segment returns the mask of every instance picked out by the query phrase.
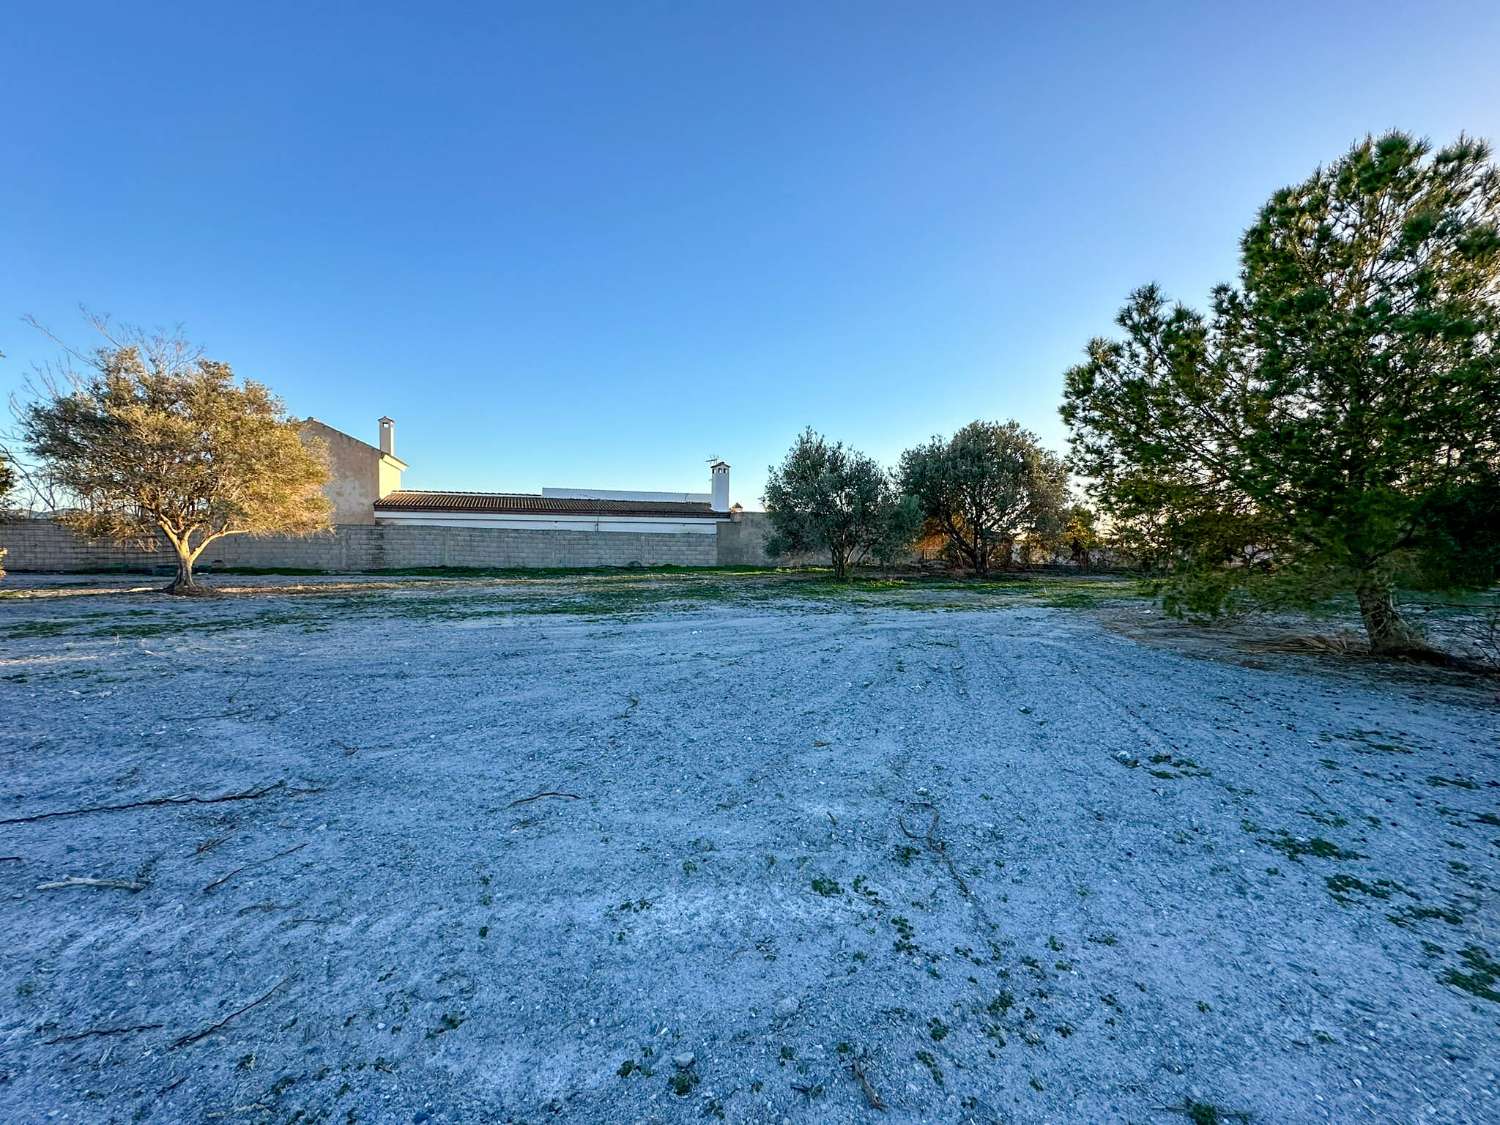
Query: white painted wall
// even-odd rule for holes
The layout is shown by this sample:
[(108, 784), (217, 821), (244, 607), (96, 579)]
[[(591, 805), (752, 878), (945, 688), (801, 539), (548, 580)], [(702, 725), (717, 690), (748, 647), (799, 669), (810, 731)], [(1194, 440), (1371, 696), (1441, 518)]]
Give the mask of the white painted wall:
[(384, 525), (450, 527), (499, 528), (537, 530), (594, 531), (636, 533), (661, 533), (715, 535), (718, 521), (706, 519), (673, 519), (669, 517), (600, 517), (584, 514), (385, 511), (376, 512), (376, 523)]
[(543, 497), (558, 499), (580, 499), (625, 500), (682, 503), (710, 503), (710, 493), (684, 493), (550, 487), (545, 487), (540, 491)]

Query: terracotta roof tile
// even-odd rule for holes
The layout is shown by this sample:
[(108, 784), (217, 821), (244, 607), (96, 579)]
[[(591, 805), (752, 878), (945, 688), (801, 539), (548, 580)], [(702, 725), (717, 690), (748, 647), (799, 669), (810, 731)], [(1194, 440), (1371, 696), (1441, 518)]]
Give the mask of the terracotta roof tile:
[(400, 490), (389, 494), (374, 504), (376, 512), (405, 511), (431, 513), (449, 512), (539, 514), (582, 514), (623, 516), (724, 519), (729, 514), (714, 511), (708, 503), (551, 498), (533, 494), (521, 494)]

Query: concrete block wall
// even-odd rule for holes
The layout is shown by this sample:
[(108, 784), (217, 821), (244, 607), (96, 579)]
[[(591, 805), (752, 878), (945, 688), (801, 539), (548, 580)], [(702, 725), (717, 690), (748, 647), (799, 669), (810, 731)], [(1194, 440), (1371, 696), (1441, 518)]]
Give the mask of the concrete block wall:
[(722, 566), (828, 566), (828, 559), (825, 555), (805, 554), (773, 558), (766, 552), (765, 544), (771, 533), (770, 516), (764, 512), (740, 512), (733, 520), (718, 522), (717, 527), (717, 563)]
[[(657, 565), (714, 566), (719, 558), (715, 535), (427, 527), (340, 524), (333, 530), (305, 537), (227, 537), (211, 544), (199, 559), (200, 568), (226, 567), (293, 568), (348, 573), (388, 568), (463, 567), (499, 568)], [(154, 570), (174, 567), (174, 555), (166, 545), (147, 551), (106, 542), (85, 540), (51, 520), (23, 520), (0, 523), (0, 546), (8, 550), (4, 565), (10, 571)]]
[(3, 568), (9, 571), (44, 571), (63, 572), (105, 569), (138, 569), (175, 568), (175, 555), (166, 543), (154, 550), (144, 550), (107, 541), (85, 539), (48, 520), (0, 521), (0, 547), (7, 550)]

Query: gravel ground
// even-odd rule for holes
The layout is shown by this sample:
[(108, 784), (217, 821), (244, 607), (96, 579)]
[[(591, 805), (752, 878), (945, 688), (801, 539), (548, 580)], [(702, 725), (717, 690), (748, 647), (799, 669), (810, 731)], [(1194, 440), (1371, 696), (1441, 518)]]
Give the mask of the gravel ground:
[[(75, 586), (13, 576), (0, 603), (0, 819), (173, 798), (173, 802), (0, 824), (0, 1118), (7, 1122), (984, 1121), (1172, 1122), (1241, 1112), (1257, 1123), (1500, 1121), (1500, 936), (1495, 902), (1500, 831), (1500, 713), (1492, 684), (1337, 659), (1173, 647), (1170, 628), (1126, 635), (1120, 621), (1151, 618), (1140, 604), (1019, 594), (803, 593), (783, 582), (662, 580), (649, 600), (591, 580), (278, 584), (264, 579), (240, 596), (183, 603), (101, 581)], [(41, 888), (75, 876), (121, 884)]]

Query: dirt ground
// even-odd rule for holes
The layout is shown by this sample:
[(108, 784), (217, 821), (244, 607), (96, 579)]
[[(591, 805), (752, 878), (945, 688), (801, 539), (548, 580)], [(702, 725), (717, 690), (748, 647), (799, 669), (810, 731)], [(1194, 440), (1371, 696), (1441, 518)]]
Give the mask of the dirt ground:
[(1469, 1122), (1500, 1119), (1499, 707), (1493, 682), (1315, 654), (1257, 653), (1164, 623), (1122, 583), (870, 584), (850, 590), (765, 575), (422, 581), (232, 579), (234, 597), (169, 601), (117, 579), (7, 579), (0, 610), (0, 1121), (689, 1122)]

